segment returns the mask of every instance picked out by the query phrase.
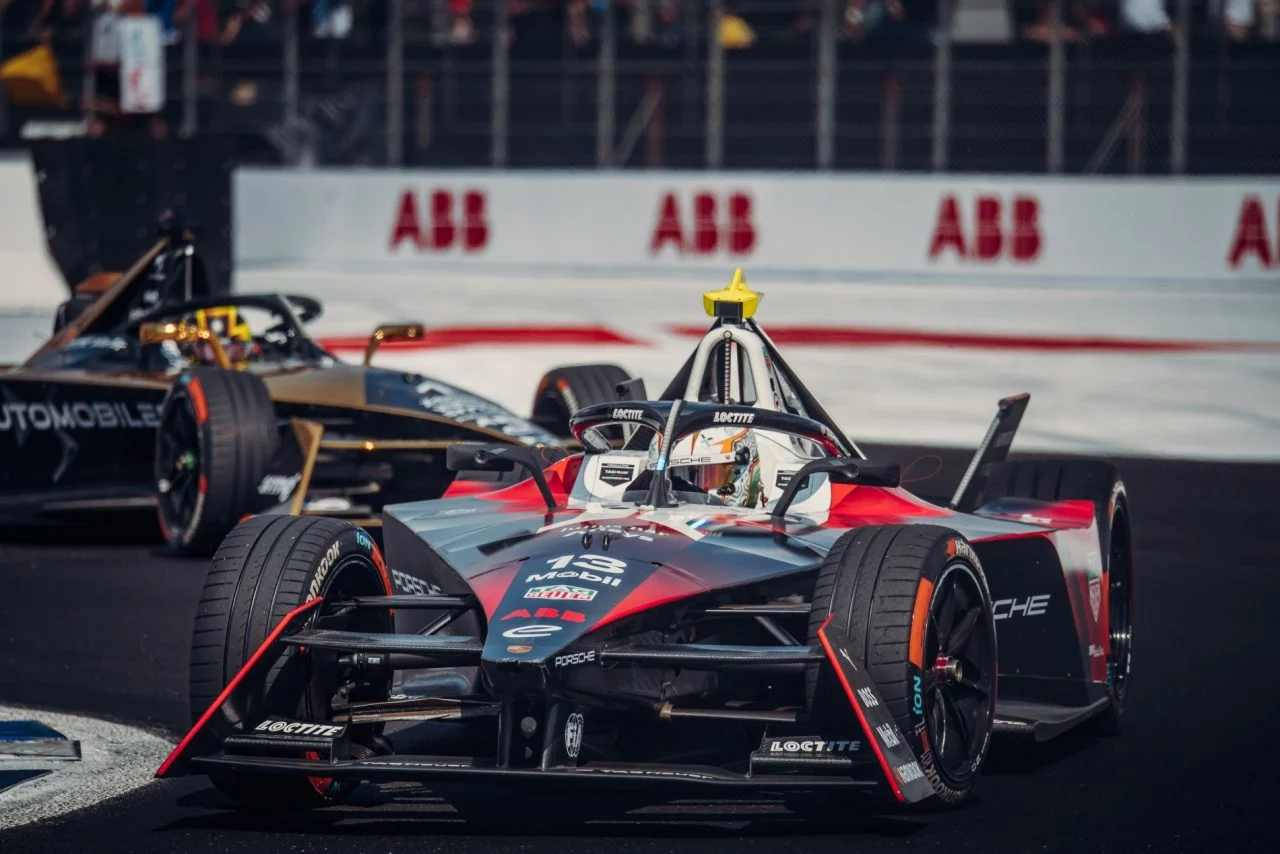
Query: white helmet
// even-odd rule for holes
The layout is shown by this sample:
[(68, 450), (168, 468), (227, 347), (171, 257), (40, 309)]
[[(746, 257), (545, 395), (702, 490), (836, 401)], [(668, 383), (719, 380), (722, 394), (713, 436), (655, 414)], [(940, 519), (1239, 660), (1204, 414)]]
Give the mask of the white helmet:
[(695, 432), (679, 440), (671, 450), (669, 458), (669, 470), (675, 490), (680, 490), (679, 480), (688, 483), (728, 506), (755, 507), (763, 506), (764, 494), (761, 488), (760, 460), (754, 431), (748, 428), (727, 428), (718, 427)]

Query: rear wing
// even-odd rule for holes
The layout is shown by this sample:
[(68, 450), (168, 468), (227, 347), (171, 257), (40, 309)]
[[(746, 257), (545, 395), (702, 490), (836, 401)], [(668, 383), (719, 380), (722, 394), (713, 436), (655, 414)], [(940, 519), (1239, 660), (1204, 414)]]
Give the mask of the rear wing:
[(1003, 399), (999, 402), (997, 413), (976, 452), (949, 505), (951, 509), (961, 512), (970, 512), (976, 508), (978, 499), (993, 467), (1006, 460), (1012, 442), (1031, 396), (1025, 393)]

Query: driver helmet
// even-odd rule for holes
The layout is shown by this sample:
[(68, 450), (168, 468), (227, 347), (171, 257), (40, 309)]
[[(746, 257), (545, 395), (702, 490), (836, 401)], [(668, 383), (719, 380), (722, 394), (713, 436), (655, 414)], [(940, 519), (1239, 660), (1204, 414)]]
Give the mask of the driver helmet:
[(763, 506), (764, 494), (761, 484), (760, 459), (756, 437), (751, 429), (729, 428), (713, 428), (695, 432), (679, 440), (671, 450), (668, 467), (673, 480), (682, 480), (718, 499), (728, 506), (755, 507)]
[[(195, 318), (198, 329), (216, 335), (223, 345), (229, 358), (233, 363), (243, 361), (249, 357), (253, 347), (253, 337), (251, 328), (234, 306), (218, 306), (195, 311)], [(200, 360), (207, 364), (213, 364), (216, 360), (211, 346), (205, 341), (195, 341), (195, 350)]]

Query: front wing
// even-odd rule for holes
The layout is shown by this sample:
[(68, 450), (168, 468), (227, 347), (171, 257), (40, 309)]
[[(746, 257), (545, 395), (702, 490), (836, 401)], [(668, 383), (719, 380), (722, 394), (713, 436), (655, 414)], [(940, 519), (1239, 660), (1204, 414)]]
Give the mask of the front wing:
[[(412, 655), (441, 664), (477, 664), (484, 645), (477, 638), (315, 631), (306, 628), (320, 599), (300, 606), (282, 621), (156, 772), (159, 778), (222, 771), (377, 781), (538, 781), (540, 785), (639, 787), (776, 790), (842, 788), (873, 792), (887, 789), (899, 803), (918, 803), (934, 795), (906, 738), (894, 721), (846, 637), (829, 624), (819, 632), (823, 647), (761, 647), (683, 644), (614, 647), (599, 654), (603, 662), (681, 659), (704, 667), (749, 668), (763, 662), (829, 660), (836, 669), (875, 759), (854, 759), (846, 755), (794, 755), (778, 749), (825, 742), (819, 739), (765, 737), (759, 749), (732, 766), (621, 762), (578, 761), (569, 733), (583, 721), (569, 703), (550, 703), (539, 762), (527, 766), (511, 761), (516, 752), (502, 744), (519, 726), (520, 712), (511, 703), (419, 698), (373, 702), (362, 714), (321, 722), (240, 720), (239, 711), (260, 688), (263, 677), (279, 659), (308, 647), (392, 656)], [(497, 714), (499, 745), (496, 757), (395, 754), (370, 756), (367, 750), (353, 748), (350, 723), (380, 719), (377, 715), (398, 709), (420, 720), (460, 720), (484, 714)], [(460, 597), (391, 597), (375, 597), (388, 607), (429, 598), (438, 607), (463, 605)]]

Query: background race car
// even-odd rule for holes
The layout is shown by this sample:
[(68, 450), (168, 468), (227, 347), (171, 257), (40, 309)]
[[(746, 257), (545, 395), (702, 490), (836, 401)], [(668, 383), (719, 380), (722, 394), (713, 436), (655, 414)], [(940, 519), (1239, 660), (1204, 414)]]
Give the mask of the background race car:
[(22, 365), (0, 371), (0, 519), (27, 524), (157, 505), (164, 537), (181, 553), (208, 554), (247, 513), (337, 514), (377, 528), (376, 511), (388, 502), (444, 493), (456, 480), (445, 464), (444, 452), (454, 441), (480, 439), (542, 447), (551, 461), (568, 434), (566, 399), (582, 404), (614, 399), (626, 373), (610, 365), (577, 366), (550, 371), (537, 390), (533, 416), (527, 419), (446, 382), (415, 373), (371, 367), (374, 352), (385, 342), (426, 336), (424, 326), (414, 323), (379, 326), (371, 335), (362, 365), (343, 363), (308, 336), (304, 326), (321, 314), (320, 302), (303, 296), (268, 294), (209, 295), (204, 269), (188, 231), (176, 226), (123, 274), (94, 276), (56, 311), (53, 336)]

